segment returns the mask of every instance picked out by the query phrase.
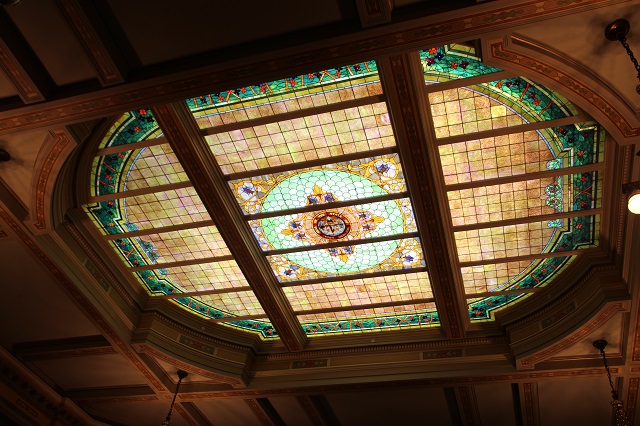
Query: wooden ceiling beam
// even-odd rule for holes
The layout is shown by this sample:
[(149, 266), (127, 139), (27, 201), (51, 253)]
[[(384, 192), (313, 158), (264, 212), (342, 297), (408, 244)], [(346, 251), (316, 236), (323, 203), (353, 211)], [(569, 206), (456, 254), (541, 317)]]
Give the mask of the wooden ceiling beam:
[[(92, 2), (73, 0), (56, 0), (55, 2), (65, 18), (69, 27), (82, 47), (94, 70), (102, 86), (108, 86), (124, 82), (128, 69), (117, 48), (116, 44), (110, 40), (110, 34), (102, 20), (104, 15), (95, 9)], [(111, 26), (116, 24), (111, 22)]]
[(115, 354), (116, 350), (103, 335), (97, 335), (93, 336), (85, 336), (70, 338), (27, 342), (14, 344), (12, 348), (12, 354), (22, 360), (26, 361), (83, 356), (111, 354)]
[(310, 396), (306, 395), (297, 395), (296, 399), (308, 417), (311, 423), (315, 426), (332, 426), (319, 410), (319, 407), (316, 406)]
[(267, 398), (257, 398), (255, 399), (245, 399), (245, 401), (251, 410), (264, 426), (285, 426), (286, 424), (275, 408)]
[(15, 88), (23, 102), (27, 104), (42, 102), (48, 94), (54, 87), (53, 81), (48, 73), (5, 10), (0, 7), (0, 67)]
[[(406, 20), (398, 25), (390, 24), (373, 31), (362, 31), (337, 38), (327, 39), (284, 49), (274, 43), (271, 48), (264, 48), (262, 40), (259, 51), (249, 59), (245, 54), (240, 58), (210, 62), (194, 62), (184, 61), (181, 67), (154, 65), (152, 74), (143, 69), (138, 70), (138, 80), (79, 94), (71, 93), (56, 100), (0, 113), (0, 134), (104, 117), (128, 110), (235, 88), (292, 75), (390, 54), (402, 49), (409, 51), (457, 40), (471, 40), (490, 31), (516, 29), (526, 24), (598, 8), (605, 8), (620, 2), (615, 0), (595, 0), (588, 2), (569, 2), (557, 0), (540, 5), (536, 0), (523, 0), (511, 2), (488, 2), (451, 13), (445, 12)], [(255, 45), (244, 45), (243, 49), (250, 51)], [(318, 37), (327, 38), (324, 33)]]
[(203, 203), (212, 216), (222, 236), (259, 301), (272, 323), (286, 348), (291, 351), (301, 351), (304, 347), (307, 339), (272, 271), (271, 266), (261, 252), (236, 200), (230, 191), (220, 168), (216, 162), (185, 102), (155, 106), (152, 110), (155, 118), (198, 193)]
[(521, 426), (540, 426), (540, 415), (538, 397), (538, 383), (535, 381), (531, 382), (513, 383), (513, 395), (518, 397), (514, 398), (514, 403), (515, 412), (521, 415)]
[(398, 146), (401, 155), (407, 185), (412, 195), (412, 204), (430, 276), (430, 280), (444, 332), (447, 337), (456, 339), (464, 337), (465, 327), (469, 320), (465, 316), (462, 285), (456, 258), (453, 237), (448, 227), (451, 220), (449, 210), (438, 206), (446, 206), (446, 195), (436, 179), (435, 170), (441, 170), (438, 158), (437, 147), (426, 132), (423, 117), (430, 117), (425, 93), (423, 72), (417, 55), (404, 54), (385, 58), (378, 62), (391, 116)]
[(393, 7), (394, 9), (394, 0), (356, 0), (359, 15), (361, 24), (364, 28), (383, 24), (391, 22)]

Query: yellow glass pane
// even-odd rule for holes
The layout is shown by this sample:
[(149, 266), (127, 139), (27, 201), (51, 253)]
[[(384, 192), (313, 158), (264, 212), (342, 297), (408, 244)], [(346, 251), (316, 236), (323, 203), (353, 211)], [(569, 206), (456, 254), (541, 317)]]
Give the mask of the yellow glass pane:
[(218, 163), (225, 174), (242, 172), (312, 160), (329, 158), (335, 156), (395, 146), (395, 142), (385, 102), (368, 105), (271, 123), (207, 136), (206, 139)]
[(246, 280), (240, 269), (235, 261), (230, 260), (228, 261), (223, 261), (183, 266), (176, 266), (162, 270), (150, 271), (148, 273), (155, 273), (168, 280), (180, 288), (184, 292), (189, 292), (235, 288), (248, 285)]
[(477, 181), (485, 179), (518, 175), (546, 170), (548, 162), (554, 159), (554, 155), (540, 134), (536, 130), (500, 136), (445, 145), (439, 147), (441, 161), (445, 184), (453, 184)]
[(128, 223), (134, 224), (140, 229), (147, 229), (203, 221), (211, 219), (194, 188), (188, 188), (148, 194), (124, 199), (126, 216)]
[[(363, 83), (352, 86), (340, 87), (340, 85), (326, 85), (323, 90), (314, 89), (297, 91), (295, 95), (289, 94), (270, 96), (267, 100), (263, 99), (251, 101), (240, 102), (229, 107), (209, 110), (207, 114), (196, 114), (196, 121), (201, 129), (209, 128), (259, 118), (316, 107), (332, 104), (349, 100), (382, 94), (382, 88), (380, 83), (375, 77), (368, 77)], [(216, 111), (213, 115), (210, 111)]]
[(348, 309), (343, 311), (323, 313), (297, 315), (298, 319), (303, 325), (307, 334), (337, 334), (357, 332), (369, 332), (387, 329), (427, 327), (440, 324), (437, 318), (435, 302), (428, 303), (399, 305), (387, 307), (364, 309)]
[(482, 265), (461, 268), (461, 272), (465, 294), (474, 294), (494, 291), (503, 286), (507, 283), (527, 270), (532, 264), (532, 260), (522, 261)]
[(429, 98), (436, 137), (440, 138), (472, 133), (524, 124), (524, 120), (513, 111), (497, 101), (481, 93), (464, 88), (457, 88), (443, 91), (430, 93)]
[[(521, 181), (499, 185), (487, 186), (447, 192), (453, 225), (457, 226), (534, 216), (570, 210), (570, 193), (556, 189), (559, 181), (557, 177)], [(561, 182), (559, 187), (563, 188)]]
[(141, 149), (137, 155), (133, 164), (128, 171), (124, 186), (124, 190), (133, 190), (187, 181), (188, 179), (171, 148), (168, 144), (164, 144)]
[(522, 224), (455, 232), (455, 239), (459, 258), (461, 262), (493, 259), (542, 253), (544, 249), (556, 232), (560, 233), (560, 229), (548, 226), (548, 221)]
[(153, 262), (160, 264), (164, 263), (231, 255), (217, 228), (213, 226), (208, 227), (194, 228), (177, 231), (146, 235), (134, 239), (139, 246), (153, 247), (153, 250), (157, 257)]
[[(394, 275), (371, 278), (302, 285), (282, 288), (294, 311), (329, 308), (354, 306), (369, 304), (405, 301), (409, 302), (414, 299), (432, 298), (433, 296), (428, 276), (426, 272), (401, 275)], [(394, 312), (387, 309), (387, 313)]]
[(239, 291), (239, 292), (197, 296), (192, 297), (194, 300), (202, 302), (227, 312), (233, 313), (233, 315), (264, 315), (266, 316), (255, 295), (252, 291)]

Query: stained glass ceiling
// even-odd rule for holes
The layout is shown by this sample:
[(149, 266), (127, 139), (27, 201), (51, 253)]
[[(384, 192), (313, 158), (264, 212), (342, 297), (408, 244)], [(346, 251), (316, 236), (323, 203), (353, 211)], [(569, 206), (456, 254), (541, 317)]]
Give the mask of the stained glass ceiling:
[[(317, 336), (381, 330), (440, 326), (440, 321), (425, 254), (420, 232), (426, 220), (416, 217), (399, 150), (376, 62), (371, 60), (185, 100), (202, 135), (196, 143), (206, 146), (228, 185), (218, 190), (229, 192), (271, 271), (276, 288), (283, 293), (306, 336)], [(491, 321), (497, 311), (527, 297), (552, 282), (582, 250), (598, 244), (604, 132), (565, 99), (535, 82), (484, 65), (469, 46), (450, 45), (419, 51), (428, 102), (426, 120), (438, 151), (439, 183), (446, 195), (451, 221), (447, 230), (457, 252), (449, 254), (471, 321)], [(265, 312), (228, 245), (216, 222), (216, 214), (208, 211), (173, 151), (148, 108), (121, 115), (102, 140), (91, 168), (90, 199), (84, 209), (135, 280), (152, 297), (162, 298), (206, 319), (270, 339), (279, 335)], [(472, 76), (474, 84), (464, 84)]]

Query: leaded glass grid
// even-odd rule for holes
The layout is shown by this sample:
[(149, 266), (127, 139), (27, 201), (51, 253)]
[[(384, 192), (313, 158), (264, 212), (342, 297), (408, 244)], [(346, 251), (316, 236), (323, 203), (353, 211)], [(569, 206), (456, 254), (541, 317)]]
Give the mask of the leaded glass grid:
[[(304, 332), (311, 336), (435, 326), (440, 324), (419, 231), (424, 220), (415, 216), (391, 120), (375, 61), (365, 61), (186, 99), (188, 106), (228, 186), (216, 189), (234, 196), (259, 249), (273, 271), (274, 285), (280, 286)], [(598, 246), (601, 208), (604, 133), (597, 123), (587, 121), (567, 99), (526, 78), (512, 77), (483, 63), (471, 45), (454, 44), (420, 50), (427, 100), (425, 107), (439, 155), (436, 174), (448, 202), (451, 238), (455, 245), (454, 265), (467, 301), (470, 321), (492, 321), (495, 312), (525, 298), (552, 281), (576, 256), (577, 250)], [(84, 208), (113, 250), (151, 297), (165, 298), (203, 317), (268, 338), (278, 337), (216, 225), (216, 216), (205, 209), (197, 191), (166, 141), (149, 109), (139, 109), (118, 117), (101, 142), (91, 170), (90, 197)], [(463, 84), (468, 77), (475, 77), (473, 86)]]
[(250, 171), (270, 167), (286, 165), (396, 146), (385, 102), (371, 104), (281, 121), (217, 133), (207, 136), (206, 139), (222, 171), (227, 174)]

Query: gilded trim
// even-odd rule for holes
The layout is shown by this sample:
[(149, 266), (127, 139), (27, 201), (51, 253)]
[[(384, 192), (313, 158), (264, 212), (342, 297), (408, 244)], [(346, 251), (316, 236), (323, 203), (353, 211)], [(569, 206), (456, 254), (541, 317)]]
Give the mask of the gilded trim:
[(31, 220), (30, 224), (35, 233), (41, 233), (48, 232), (52, 229), (51, 208), (52, 193), (57, 176), (63, 165), (66, 159), (76, 146), (75, 140), (64, 130), (59, 129), (50, 132), (49, 136), (45, 139), (35, 164), (32, 185), (31, 216)]
[(581, 98), (587, 103), (594, 106), (610, 124), (614, 126), (622, 137), (626, 139), (634, 139), (640, 137), (640, 127), (634, 127), (615, 106), (596, 89), (592, 89), (590, 85), (577, 80), (572, 76), (538, 58), (534, 58), (509, 49), (503, 40), (490, 44), (489, 54), (496, 65), (507, 64), (509, 68), (516, 67), (523, 70), (525, 75), (537, 74), (543, 83), (550, 80), (564, 89), (563, 94), (572, 93), (576, 97)]

